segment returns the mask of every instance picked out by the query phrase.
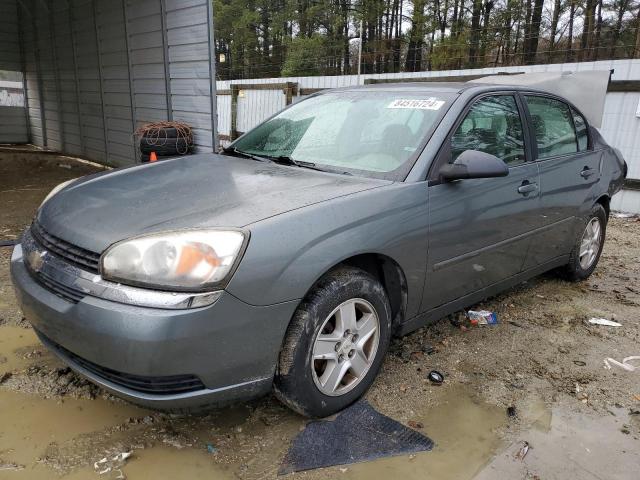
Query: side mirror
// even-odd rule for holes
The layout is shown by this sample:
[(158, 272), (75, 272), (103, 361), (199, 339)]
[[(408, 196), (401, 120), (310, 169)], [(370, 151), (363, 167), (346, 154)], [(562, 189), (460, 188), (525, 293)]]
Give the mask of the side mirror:
[(454, 163), (445, 164), (440, 170), (440, 176), (445, 180), (449, 181), (461, 179), (488, 178), (508, 176), (509, 171), (507, 166), (502, 160), (495, 156), (487, 153), (475, 150), (466, 150), (460, 154)]

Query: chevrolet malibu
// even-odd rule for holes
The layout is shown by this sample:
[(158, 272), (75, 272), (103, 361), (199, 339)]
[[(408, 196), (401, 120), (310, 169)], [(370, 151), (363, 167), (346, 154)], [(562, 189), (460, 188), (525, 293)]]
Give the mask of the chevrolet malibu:
[(521, 86), (462, 83), (405, 83), (330, 90), (296, 103), (240, 137), (220, 154), (200, 154), (100, 173), (59, 185), (45, 200), (12, 255), (11, 270), (20, 305), (43, 343), (76, 371), (116, 395), (147, 407), (188, 410), (252, 398), (272, 392), (289, 407), (306, 416), (323, 417), (350, 405), (368, 390), (380, 368), (392, 336), (406, 333), (553, 268), (570, 280), (581, 281), (593, 273), (603, 247), (611, 197), (621, 188), (627, 166), (618, 151), (609, 146), (576, 105), (552, 93)]

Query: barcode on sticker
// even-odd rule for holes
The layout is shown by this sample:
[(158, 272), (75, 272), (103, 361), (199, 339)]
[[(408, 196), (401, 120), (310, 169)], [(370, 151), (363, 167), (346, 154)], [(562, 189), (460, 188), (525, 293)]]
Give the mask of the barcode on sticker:
[(438, 110), (444, 105), (445, 101), (434, 97), (432, 97), (425, 99), (397, 99), (391, 102), (387, 107), (393, 109), (417, 109)]

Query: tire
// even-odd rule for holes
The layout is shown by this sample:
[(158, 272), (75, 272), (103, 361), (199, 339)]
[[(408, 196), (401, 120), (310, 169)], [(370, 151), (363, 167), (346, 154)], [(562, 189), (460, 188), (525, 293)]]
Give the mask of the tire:
[[(389, 344), (391, 332), (391, 310), (385, 290), (378, 280), (363, 270), (345, 267), (334, 270), (321, 279), (298, 307), (287, 330), (281, 351), (274, 381), (274, 391), (277, 398), (293, 410), (305, 416), (319, 418), (338, 412), (359, 399), (371, 386), (381, 366)], [(316, 356), (324, 346), (328, 360), (312, 359), (317, 345)], [(349, 318), (356, 318), (355, 323), (349, 322)], [(378, 327), (372, 333), (371, 325)], [(361, 374), (356, 374), (356, 366)], [(337, 372), (345, 372), (342, 377)], [(334, 382), (341, 377), (341, 382)]]
[(154, 151), (159, 156), (169, 156), (182, 155), (190, 152), (193, 142), (191, 138), (177, 137), (161, 137), (142, 137), (140, 141), (140, 152), (147, 155)]
[(171, 137), (173, 138), (181, 136), (185, 133), (182, 129), (180, 133), (179, 133), (177, 128), (173, 127), (165, 127), (161, 128), (154, 128), (145, 132), (143, 135), (143, 138), (147, 137), (154, 138), (167, 138)]
[[(605, 209), (601, 204), (597, 203), (592, 208), (588, 215), (586, 215), (581, 223), (574, 246), (570, 255), (570, 261), (562, 270), (563, 276), (568, 280), (577, 282), (586, 279), (593, 273), (598, 263), (604, 245), (607, 221), (607, 215)], [(598, 229), (598, 233), (594, 236), (594, 229)], [(595, 236), (600, 237), (594, 241)]]

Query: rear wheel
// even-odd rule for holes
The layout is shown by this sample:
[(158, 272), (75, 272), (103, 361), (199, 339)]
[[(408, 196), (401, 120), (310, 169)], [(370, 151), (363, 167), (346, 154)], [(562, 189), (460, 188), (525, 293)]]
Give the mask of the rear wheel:
[(288, 329), (280, 356), (274, 386), (276, 396), (289, 407), (305, 416), (320, 417), (330, 415), (346, 407), (362, 396), (372, 384), (384, 358), (389, 343), (391, 328), (391, 319), (389, 303), (384, 289), (378, 280), (366, 272), (353, 268), (341, 268), (326, 275), (299, 306)]
[(588, 278), (592, 274), (596, 267), (603, 249), (605, 237), (607, 221), (607, 213), (601, 204), (595, 204), (589, 214), (585, 217), (577, 239), (571, 254), (569, 263), (564, 268), (564, 274), (569, 280), (578, 281)]

